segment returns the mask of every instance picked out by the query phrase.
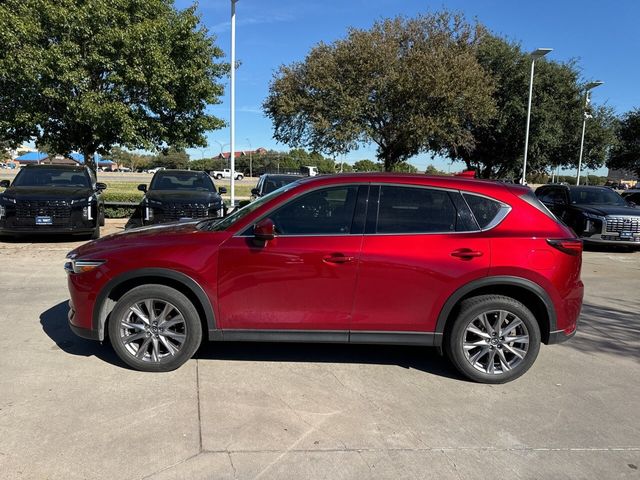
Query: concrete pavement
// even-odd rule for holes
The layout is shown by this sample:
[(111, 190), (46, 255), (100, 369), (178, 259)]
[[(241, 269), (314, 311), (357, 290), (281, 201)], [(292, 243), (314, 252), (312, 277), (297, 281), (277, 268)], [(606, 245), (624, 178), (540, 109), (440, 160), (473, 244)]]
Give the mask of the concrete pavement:
[(472, 479), (495, 478), (536, 479), (601, 479), (640, 478), (640, 386), (640, 253), (585, 252), (583, 275), (587, 291), (580, 332), (570, 343), (542, 348), (536, 364), (524, 377), (507, 385), (489, 386), (465, 382), (434, 350), (402, 347), (270, 344), (207, 344), (179, 371), (161, 374), (136, 373), (124, 367), (109, 347), (75, 337), (66, 327), (66, 285), (62, 262), (75, 242), (37, 243), (0, 242), (0, 250), (0, 436), (0, 478), (65, 479), (86, 478), (219, 479), (368, 479)]

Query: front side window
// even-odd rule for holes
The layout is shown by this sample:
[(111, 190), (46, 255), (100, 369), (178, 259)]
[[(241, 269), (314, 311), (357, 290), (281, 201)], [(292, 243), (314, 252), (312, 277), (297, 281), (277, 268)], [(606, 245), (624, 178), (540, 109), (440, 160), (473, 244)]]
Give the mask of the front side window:
[(448, 192), (426, 188), (391, 186), (381, 186), (380, 191), (376, 233), (385, 234), (440, 233), (455, 232), (458, 219), (457, 210)]
[(276, 227), (276, 232), (280, 235), (337, 235), (350, 233), (355, 209), (358, 187), (352, 185), (319, 189), (296, 198), (269, 215)]

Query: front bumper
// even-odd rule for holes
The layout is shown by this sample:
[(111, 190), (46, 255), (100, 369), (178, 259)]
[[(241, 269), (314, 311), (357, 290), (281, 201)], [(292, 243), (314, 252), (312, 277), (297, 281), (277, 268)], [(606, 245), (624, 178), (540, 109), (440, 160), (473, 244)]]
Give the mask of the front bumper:
[(88, 328), (78, 326), (73, 323), (76, 313), (72, 303), (70, 300), (69, 304), (68, 323), (70, 328), (74, 334), (82, 338), (99, 341), (100, 340), (98, 331)]
[(629, 238), (624, 238), (620, 237), (618, 233), (608, 233), (603, 234), (597, 234), (590, 236), (584, 236), (580, 238), (587, 243), (609, 245), (619, 245), (636, 246), (640, 247), (640, 234), (635, 234)]

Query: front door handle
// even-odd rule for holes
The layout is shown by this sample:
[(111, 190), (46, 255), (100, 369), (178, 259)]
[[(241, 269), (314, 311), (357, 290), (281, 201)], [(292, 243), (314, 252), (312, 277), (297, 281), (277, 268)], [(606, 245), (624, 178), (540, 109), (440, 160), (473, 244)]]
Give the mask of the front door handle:
[(355, 258), (351, 256), (347, 256), (340, 254), (332, 254), (324, 257), (323, 258), (324, 263), (340, 264), (352, 262)]
[(462, 248), (456, 250), (451, 253), (451, 257), (452, 256), (466, 260), (471, 260), (471, 259), (483, 256), (483, 252), (469, 249), (470, 248)]

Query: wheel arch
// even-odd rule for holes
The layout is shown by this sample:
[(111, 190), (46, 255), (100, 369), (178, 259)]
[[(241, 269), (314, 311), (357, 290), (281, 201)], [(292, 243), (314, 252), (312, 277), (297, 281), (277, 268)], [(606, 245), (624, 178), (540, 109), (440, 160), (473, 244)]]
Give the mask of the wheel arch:
[(133, 288), (148, 284), (161, 284), (175, 289), (189, 298), (197, 310), (202, 324), (203, 332), (207, 332), (210, 339), (216, 330), (216, 323), (214, 311), (210, 301), (200, 284), (184, 273), (169, 269), (159, 268), (145, 268), (124, 273), (110, 280), (103, 288), (98, 295), (93, 310), (93, 330), (97, 332), (100, 342), (105, 339), (106, 325), (118, 299)]
[(531, 310), (539, 325), (543, 344), (549, 343), (550, 333), (556, 330), (557, 317), (554, 305), (547, 292), (539, 285), (525, 278), (508, 276), (497, 276), (495, 277), (488, 277), (473, 281), (455, 291), (444, 304), (437, 319), (436, 330), (437, 338), (441, 341), (453, 323), (461, 302), (466, 299), (474, 296), (490, 294), (507, 296), (518, 300)]

